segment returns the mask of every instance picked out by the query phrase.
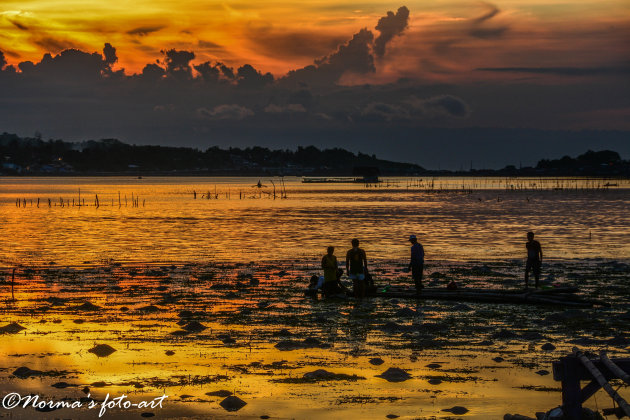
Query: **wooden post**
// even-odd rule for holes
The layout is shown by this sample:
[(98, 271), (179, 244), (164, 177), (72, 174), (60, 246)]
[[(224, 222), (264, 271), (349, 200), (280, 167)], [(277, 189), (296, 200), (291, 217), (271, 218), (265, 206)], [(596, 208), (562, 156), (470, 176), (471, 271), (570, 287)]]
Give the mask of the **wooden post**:
[(581, 420), (582, 412), (582, 402), (580, 396), (581, 391), (579, 378), (576, 373), (580, 363), (576, 357), (570, 356), (562, 359), (563, 374), (562, 385), (562, 403), (564, 414), (571, 420)]
[(620, 379), (621, 379), (625, 382), (630, 385), (630, 375), (628, 374), (608, 358), (606, 352), (600, 352), (600, 359), (605, 366)]
[(11, 284), (11, 289), (12, 301), (15, 301), (14, 294), (14, 284), (15, 274), (16, 268), (15, 267), (13, 268)]

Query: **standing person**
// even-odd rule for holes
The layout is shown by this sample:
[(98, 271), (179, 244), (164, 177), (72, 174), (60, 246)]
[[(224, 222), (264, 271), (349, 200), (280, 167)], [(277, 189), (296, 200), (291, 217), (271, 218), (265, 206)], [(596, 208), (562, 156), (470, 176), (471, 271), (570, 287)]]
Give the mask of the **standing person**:
[(526, 244), (527, 254), (527, 259), (525, 271), (525, 288), (528, 289), (529, 272), (532, 271), (535, 277), (535, 288), (539, 288), (539, 281), (543, 255), (540, 243), (534, 239), (534, 232), (527, 232), (527, 238), (528, 240)]
[(323, 256), (321, 264), (324, 272), (323, 294), (328, 295), (334, 294), (337, 290), (338, 276), (337, 277), (338, 266), (338, 262), (337, 258), (334, 254), (334, 247), (330, 245), (327, 249), (327, 254)]
[(351, 240), (352, 248), (347, 251), (346, 260), (346, 269), (349, 277), (353, 282), (353, 292), (355, 297), (362, 298), (366, 296), (366, 289), (365, 278), (367, 271), (367, 260), (365, 251), (359, 247), (359, 240), (355, 238)]
[(409, 242), (411, 242), (411, 255), (409, 267), (411, 271), (413, 280), (415, 284), (416, 290), (416, 294), (420, 294), (421, 290), (424, 286), (422, 284), (423, 275), (424, 257), (424, 249), (422, 245), (417, 241), (417, 237), (414, 235), (409, 235)]

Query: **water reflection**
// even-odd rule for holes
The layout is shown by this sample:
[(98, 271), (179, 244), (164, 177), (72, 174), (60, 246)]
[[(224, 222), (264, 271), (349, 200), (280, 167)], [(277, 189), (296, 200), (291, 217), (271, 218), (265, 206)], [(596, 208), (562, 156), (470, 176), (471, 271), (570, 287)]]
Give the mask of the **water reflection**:
[[(2, 178), (0, 197), (0, 218), (3, 235), (10, 239), (11, 246), (0, 249), (0, 259), (6, 263), (77, 265), (110, 261), (153, 263), (217, 261), (247, 262), (254, 260), (311, 260), (330, 243), (344, 249), (349, 238), (360, 237), (371, 261), (407, 257), (405, 237), (416, 232), (426, 248), (428, 260), (478, 260), (522, 258), (523, 232), (535, 230), (550, 258), (630, 258), (630, 244), (626, 239), (630, 231), (630, 218), (627, 211), (630, 198), (626, 183), (620, 181), (614, 189), (597, 189), (592, 180), (575, 181), (582, 189), (569, 188), (570, 181), (530, 180), (530, 186), (548, 184), (548, 190), (505, 190), (506, 184), (525, 181), (486, 179), (434, 179), (434, 188), (449, 188), (441, 192), (429, 191), (403, 180), (373, 188), (351, 184), (301, 184), (298, 179), (286, 180), (287, 199), (258, 198), (255, 178), (146, 178), (141, 180), (117, 178)], [(215, 186), (219, 199), (200, 198), (209, 190), (214, 198)], [(26, 200), (26, 207), (16, 207), (18, 197)], [(72, 206), (73, 198), (77, 204), (85, 199), (87, 207)], [(131, 208), (131, 195), (141, 204)], [(45, 197), (53, 198), (53, 205), (49, 208)], [(93, 204), (98, 193), (100, 207)], [(38, 197), (42, 198), (39, 209), (35, 204)], [(60, 208), (60, 199), (67, 203)]]

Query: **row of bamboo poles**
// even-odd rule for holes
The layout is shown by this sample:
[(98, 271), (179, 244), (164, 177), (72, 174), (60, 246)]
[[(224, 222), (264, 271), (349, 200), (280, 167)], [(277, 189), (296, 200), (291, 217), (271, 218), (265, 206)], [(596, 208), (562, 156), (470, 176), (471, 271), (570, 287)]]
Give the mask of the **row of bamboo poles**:
[(431, 192), (466, 192), (471, 193), (476, 190), (484, 190), (488, 189), (510, 191), (606, 191), (620, 187), (630, 188), (630, 180), (614, 180), (599, 178), (470, 178), (459, 180), (440, 177), (431, 177), (429, 178), (385, 179), (376, 183), (366, 183), (365, 188), (404, 188), (408, 190), (419, 190)]
[[(257, 188), (254, 192), (241, 189), (238, 190), (238, 200), (247, 199), (258, 199), (267, 198), (275, 200), (277, 198), (284, 199), (288, 198), (286, 187), (284, 180), (281, 180), (277, 188), (273, 180), (270, 180), (272, 186), (272, 190), (264, 190), (265, 186), (260, 181), (252, 187)], [(232, 198), (232, 189), (228, 188), (226, 191), (218, 192), (215, 184), (213, 193), (209, 190), (200, 194), (195, 190), (192, 191), (193, 199), (197, 199), (199, 194), (201, 199), (213, 199), (217, 200), (221, 198), (230, 199)]]
[[(32, 199), (20, 198), (16, 198), (16, 208), (26, 207), (30, 204), (31, 207), (36, 206), (38, 209), (43, 200), (44, 207), (47, 203), (47, 207), (93, 207), (98, 208), (106, 204), (102, 203), (97, 193), (95, 194), (93, 202), (91, 201), (86, 202), (85, 197), (81, 197), (80, 188), (77, 200), (73, 199), (60, 197), (58, 200), (49, 198), (42, 200), (38, 197), (36, 200)], [(143, 208), (146, 204), (146, 200), (144, 198), (140, 203), (140, 197), (136, 194), (132, 193), (129, 201), (127, 195), (124, 195), (124, 200), (120, 192), (118, 192), (118, 199), (117, 203), (119, 208), (128, 206), (130, 201), (131, 207), (140, 207), (141, 203)], [(115, 201), (112, 197), (111, 202), (111, 207), (116, 206)]]

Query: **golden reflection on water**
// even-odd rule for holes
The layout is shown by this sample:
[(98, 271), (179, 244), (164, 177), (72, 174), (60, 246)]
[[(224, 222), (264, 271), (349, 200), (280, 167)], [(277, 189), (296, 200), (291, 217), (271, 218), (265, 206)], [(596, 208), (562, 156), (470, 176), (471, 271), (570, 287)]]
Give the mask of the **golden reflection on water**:
[[(559, 383), (536, 373), (570, 350), (574, 331), (537, 323), (559, 309), (470, 303), (468, 310), (447, 302), (347, 301), (311, 301), (301, 292), (327, 244), (336, 244), (340, 256), (352, 236), (361, 238), (379, 282), (410, 285), (401, 269), (408, 257), (407, 234), (419, 233), (428, 253), (429, 269), (449, 276), (459, 271), (469, 287), (517, 287), (520, 283), (525, 231), (536, 230), (547, 257), (557, 261), (551, 269), (561, 282), (592, 275), (593, 280), (580, 285), (592, 292), (623, 284), (623, 272), (612, 279), (609, 265), (589, 258), (629, 259), (628, 188), (571, 190), (508, 191), (496, 180), (439, 180), (433, 191), (400, 181), (377, 187), (332, 184), (304, 185), (295, 179), (285, 180), (288, 199), (263, 198), (272, 191), (266, 179), (263, 191), (253, 187), (259, 179), (144, 178), (1, 179), (0, 216), (3, 237), (11, 244), (0, 249), (3, 269), (1, 326), (14, 321), (27, 328), (18, 334), (3, 335), (0, 351), (0, 392), (36, 393), (51, 398), (80, 398), (85, 385), (96, 399), (126, 393), (135, 402), (167, 393), (169, 398), (157, 417), (238, 418), (384, 418), (388, 413), (415, 418), (453, 417), (442, 410), (459, 404), (469, 409), (466, 419), (495, 419), (506, 413), (530, 414), (560, 405)], [(291, 383), (318, 368), (365, 378), (355, 382)], [(205, 393), (224, 389), (235, 393), (249, 404), (233, 415), (219, 407), (220, 398)], [(491, 336), (499, 328), (542, 333), (538, 340), (491, 340)], [(181, 310), (193, 311), (206, 330), (182, 336), (173, 333), (181, 330)], [(274, 345), (284, 340), (298, 340), (316, 338), (326, 346), (280, 352)], [(10, 374), (20, 366), (45, 371), (66, 371), (58, 377), (18, 379)], [(376, 376), (392, 366), (407, 369), (413, 379), (394, 384)], [(498, 278), (476, 278), (465, 271), (481, 260), (502, 273)], [(619, 325), (592, 325), (579, 336), (608, 339)], [(87, 350), (103, 342), (117, 349), (111, 356), (99, 358)], [(20, 263), (14, 302), (9, 301), (10, 267)], [(94, 412), (53, 411), (54, 417), (97, 418)], [(33, 409), (11, 412), (13, 418), (35, 418)], [(89, 207), (71, 206), (79, 188)], [(557, 344), (557, 352), (545, 353), (539, 347), (548, 340)], [(469, 183), (470, 192), (438, 191), (447, 187), (457, 190), (460, 182)], [(81, 311), (76, 308), (87, 301), (100, 307), (98, 311)], [(104, 418), (129, 418), (129, 413), (114, 409)], [(48, 207), (46, 197), (71, 203)], [(50, 386), (61, 380), (72, 385), (61, 390)], [(386, 363), (376, 367), (368, 361), (379, 356)], [(401, 330), (387, 331), (387, 323), (394, 321)], [(404, 307), (413, 311), (411, 316), (396, 315)], [(139, 199), (139, 207), (131, 207), (131, 194)], [(16, 198), (26, 199), (28, 205), (16, 207)], [(437, 376), (443, 379), (438, 385), (428, 381)], [(101, 206), (92, 206), (96, 193)], [(432, 280), (441, 288), (441, 276)], [(235, 343), (223, 343), (228, 335)]]
[[(0, 261), (6, 263), (80, 265), (115, 261), (149, 263), (222, 261), (297, 260), (316, 259), (328, 245), (336, 245), (340, 251), (348, 247), (350, 238), (359, 237), (371, 260), (406, 258), (407, 250), (406, 236), (416, 233), (426, 248), (428, 260), (489, 260), (522, 258), (525, 232), (535, 230), (549, 258), (630, 258), (630, 217), (627, 209), (630, 202), (630, 181), (533, 179), (527, 180), (437, 178), (420, 181), (388, 179), (377, 187), (358, 184), (302, 184), (298, 178), (288, 178), (283, 182), (288, 199), (281, 199), (281, 180), (275, 177), (276, 199), (272, 199), (273, 188), (270, 179), (262, 178), (263, 188), (256, 188), (257, 178), (0, 178), (0, 219), (3, 237), (9, 238), (11, 246), (0, 249)], [(138, 199), (138, 207), (132, 207), (132, 196)], [(94, 207), (97, 194), (100, 206)], [(86, 208), (78, 206), (85, 199)], [(604, 189), (606, 183), (614, 185)]]
[[(278, 418), (382, 418), (388, 414), (424, 418), (445, 418), (450, 415), (441, 410), (460, 404), (471, 411), (465, 417), (476, 419), (500, 418), (506, 413), (543, 411), (559, 405), (558, 385), (550, 376), (537, 375), (539, 369), (551, 370), (551, 362), (570, 351), (572, 334), (553, 325), (539, 329), (537, 321), (558, 309), (469, 303), (470, 307), (456, 308), (452, 302), (402, 302), (381, 299), (359, 303), (352, 301), (314, 301), (301, 294), (310, 268), (258, 264), (145, 266), (113, 264), (86, 268), (50, 268), (21, 272), (17, 284), (16, 303), (8, 300), (8, 283), (2, 285), (4, 305), (1, 314), (2, 324), (15, 321), (27, 328), (21, 333), (4, 336), (0, 354), (0, 391), (6, 392), (36, 393), (57, 400), (64, 397), (77, 399), (85, 395), (81, 390), (87, 385), (93, 398), (125, 394), (133, 401), (147, 400), (166, 393), (169, 397), (163, 411), (149, 410), (161, 417), (231, 417), (219, 404), (221, 398), (208, 396), (208, 392), (229, 389), (249, 404), (237, 413), (241, 418), (256, 418), (263, 414)], [(322, 368), (338, 374), (357, 375), (365, 379), (316, 383), (298, 383), (303, 374)], [(501, 327), (519, 332), (542, 331), (547, 338), (528, 340), (494, 340), (491, 335)], [(180, 311), (189, 310), (207, 329), (183, 336), (172, 334), (183, 329)], [(55, 377), (17, 379), (10, 375), (19, 366), (45, 371), (66, 371)], [(274, 346), (284, 340), (300, 341), (310, 336), (326, 346), (282, 351)], [(377, 376), (391, 366), (406, 369), (413, 377), (407, 381), (393, 384)], [(96, 344), (109, 344), (117, 351), (102, 359), (87, 351)], [(89, 412), (65, 411), (54, 412), (56, 417), (97, 418)], [(556, 352), (544, 352), (539, 348), (547, 339), (559, 346)], [(34, 418), (32, 410), (12, 411), (14, 418)], [(93, 312), (77, 309), (86, 301), (101, 307)], [(106, 418), (128, 418), (128, 413), (114, 409)], [(393, 321), (410, 332), (385, 329)], [(511, 277), (511, 264), (494, 267)], [(62, 380), (72, 385), (58, 390), (50, 386)], [(375, 356), (385, 361), (380, 367), (368, 363)], [(397, 315), (401, 307), (412, 311), (410, 315)], [(588, 272), (588, 266), (571, 267), (581, 273)], [(259, 286), (250, 285), (249, 278), (259, 279)], [(442, 383), (430, 384), (430, 378), (442, 378)], [(606, 333), (600, 325), (595, 325), (603, 339)], [(392, 267), (382, 276), (392, 276), (396, 269)], [(235, 342), (224, 343), (226, 334)], [(609, 286), (618, 286), (608, 276)]]

